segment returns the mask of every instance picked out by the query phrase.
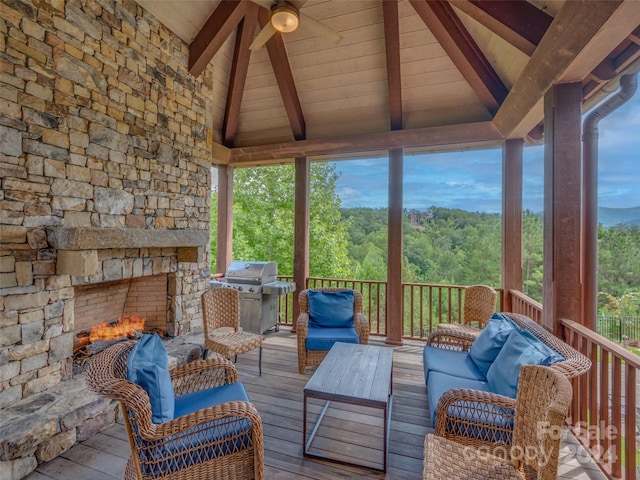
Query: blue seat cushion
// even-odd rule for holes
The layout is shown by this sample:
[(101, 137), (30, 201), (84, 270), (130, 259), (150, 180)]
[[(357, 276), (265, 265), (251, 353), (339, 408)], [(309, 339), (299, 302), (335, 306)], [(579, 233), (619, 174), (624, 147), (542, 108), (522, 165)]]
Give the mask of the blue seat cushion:
[(547, 366), (564, 359), (562, 356), (547, 346), (528, 331), (518, 329), (511, 333), (489, 370), (487, 376), (487, 380), (493, 392), (514, 398), (516, 397), (518, 383), (521, 366), (529, 364)]
[[(474, 428), (472, 432), (467, 425), (455, 423), (449, 427), (455, 434), (469, 436), (476, 438), (489, 439), (510, 443), (512, 421), (510, 417), (504, 415), (504, 410), (500, 407), (490, 407), (488, 415), (483, 419), (479, 418), (478, 412), (472, 409), (464, 411), (463, 419), (472, 419), (480, 424), (493, 425), (497, 422), (502, 427), (510, 426), (502, 434), (498, 434), (499, 439), (495, 437), (496, 431), (486, 429), (480, 426)], [(491, 392), (488, 382), (451, 376), (441, 372), (434, 371), (429, 374), (428, 398), (432, 427), (435, 427), (435, 423), (438, 403), (443, 394), (450, 389), (463, 388)], [(450, 416), (463, 414), (459, 410), (451, 408), (449, 412)], [(475, 402), (467, 402), (471, 408)]]
[(485, 378), (490, 368), (507, 339), (512, 332), (518, 329), (508, 316), (496, 312), (491, 318), (476, 340), (473, 343), (469, 351), (470, 357)]
[[(164, 443), (150, 449), (138, 449), (143, 459), (143, 473), (152, 476), (164, 476), (174, 474), (180, 470), (208, 461), (213, 458), (229, 454), (248, 447), (251, 441), (250, 434), (251, 424), (247, 419), (236, 417), (230, 417), (199, 425), (191, 429), (192, 433), (187, 436), (168, 437)], [(231, 401), (251, 401), (242, 383), (239, 382), (176, 397), (175, 410), (176, 418), (212, 406)], [(210, 444), (227, 438), (228, 442), (218, 443), (215, 447)], [(147, 443), (142, 439), (143, 444)]]
[(331, 328), (311, 327), (311, 325), (308, 329), (305, 345), (307, 350), (330, 350), (335, 342), (354, 343), (359, 343), (359, 338), (355, 327), (345, 328)]
[(141, 386), (149, 396), (153, 423), (159, 424), (173, 419), (175, 406), (174, 391), (168, 368), (168, 356), (163, 343), (158, 334), (144, 334), (133, 347), (127, 359), (127, 379)]
[(309, 321), (309, 327), (340, 328), (353, 327), (354, 303), (354, 292), (350, 290), (331, 292), (312, 290), (308, 290), (308, 297)]
[(448, 390), (456, 388), (464, 388), (483, 391), (491, 391), (490, 387), (487, 381), (456, 377), (442, 372), (432, 371), (429, 375), (429, 381), (427, 385), (429, 406), (431, 417), (432, 426), (435, 426), (435, 421), (438, 402), (441, 396)]
[(423, 357), (423, 365), (425, 376), (425, 382), (429, 383), (429, 372), (436, 371), (449, 374), (456, 377), (468, 378), (469, 379), (486, 381), (486, 378), (478, 368), (471, 358), (468, 352), (459, 351), (429, 346), (424, 346)]
[(212, 406), (232, 401), (242, 401), (251, 402), (244, 386), (241, 382), (231, 383), (210, 389), (195, 392), (175, 397), (175, 418)]

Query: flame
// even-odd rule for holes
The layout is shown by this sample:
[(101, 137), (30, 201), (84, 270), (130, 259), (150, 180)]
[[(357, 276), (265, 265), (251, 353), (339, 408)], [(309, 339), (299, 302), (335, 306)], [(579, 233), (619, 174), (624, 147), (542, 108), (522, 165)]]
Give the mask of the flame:
[(115, 322), (107, 323), (103, 323), (92, 326), (89, 338), (91, 343), (97, 340), (105, 340), (116, 339), (133, 335), (137, 331), (144, 331), (145, 318), (139, 318), (134, 316), (130, 317), (126, 317), (121, 317)]

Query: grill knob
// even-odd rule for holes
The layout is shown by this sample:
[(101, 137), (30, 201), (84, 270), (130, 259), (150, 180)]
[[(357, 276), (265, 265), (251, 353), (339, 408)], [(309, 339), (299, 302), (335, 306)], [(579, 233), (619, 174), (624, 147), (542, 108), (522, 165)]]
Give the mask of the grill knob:
[(253, 287), (249, 287), (249, 292), (253, 293), (255, 290)]
[(238, 287), (237, 288), (238, 291), (243, 291), (243, 287), (240, 286)]

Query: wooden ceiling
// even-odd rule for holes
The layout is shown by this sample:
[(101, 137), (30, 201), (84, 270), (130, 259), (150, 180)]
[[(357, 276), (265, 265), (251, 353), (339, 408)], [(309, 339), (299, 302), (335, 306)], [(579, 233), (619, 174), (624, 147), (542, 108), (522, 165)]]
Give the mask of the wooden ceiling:
[(594, 102), (603, 86), (640, 63), (640, 10), (637, 0), (448, 0), (322, 0), (292, 1), (303, 13), (339, 33), (343, 39), (335, 46), (302, 24), (295, 32), (274, 35), (261, 50), (249, 50), (249, 46), (269, 17), (269, 10), (249, 0), (136, 0), (190, 46), (189, 68), (195, 77), (212, 63), (214, 87), (213, 116), (215, 161), (239, 166), (291, 161), (294, 157), (330, 158), (374, 154), (401, 147), (410, 152), (482, 147), (501, 143), (505, 138), (525, 138), (531, 142), (541, 139), (542, 99), (550, 86), (559, 82), (582, 82), (586, 106)]

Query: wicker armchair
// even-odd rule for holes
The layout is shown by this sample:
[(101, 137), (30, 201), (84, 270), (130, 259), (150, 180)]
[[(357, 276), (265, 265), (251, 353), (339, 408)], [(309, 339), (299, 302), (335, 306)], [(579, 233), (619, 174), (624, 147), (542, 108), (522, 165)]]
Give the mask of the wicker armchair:
[[(459, 443), (476, 448), (485, 448), (499, 453), (505, 445), (510, 445), (513, 439), (513, 426), (517, 400), (494, 393), (467, 389), (453, 389), (444, 393), (438, 402), (435, 428), (436, 434)], [(588, 372), (592, 364), (589, 358), (559, 339), (529, 318), (523, 315), (512, 313), (505, 313), (517, 326), (529, 332), (546, 345), (563, 356), (564, 360), (556, 362), (547, 368), (556, 371), (568, 380)], [(465, 333), (456, 334), (449, 332), (434, 332), (428, 339), (428, 345), (452, 348), (457, 344), (457, 350), (465, 350), (469, 344), (469, 336)]]
[(208, 350), (215, 352), (227, 358), (234, 356), (234, 361), (238, 360), (237, 355), (259, 347), (259, 375), (261, 375), (261, 368), (263, 336), (259, 334), (241, 331), (240, 322), (240, 303), (238, 291), (228, 288), (214, 288), (206, 291), (202, 294), (201, 299), (203, 314), (205, 356)]
[(463, 324), (439, 324), (437, 330), (445, 332), (464, 334), (473, 341), (480, 334), (481, 330), (491, 317), (496, 310), (496, 304), (497, 292), (491, 287), (484, 285), (467, 286), (464, 290), (463, 315)]
[(562, 427), (572, 398), (571, 384), (563, 374), (551, 368), (542, 366), (524, 365), (521, 370), (516, 402), (512, 445), (500, 445), (499, 455), (488, 454), (486, 450), (477, 450), (474, 445), (469, 446), (443, 437), (440, 405), (438, 409), (438, 419), (435, 434), (429, 434), (425, 437), (423, 467), (423, 479), (427, 480), (443, 479), (447, 480), (500, 479), (549, 480), (557, 478), (558, 461)]
[[(127, 358), (136, 342), (121, 342), (105, 350), (94, 358), (87, 369), (86, 380), (89, 388), (98, 394), (120, 401), (132, 453), (126, 465), (122, 478), (143, 480), (158, 479), (264, 479), (264, 466), (263, 430), (261, 418), (253, 405), (245, 401), (232, 401), (203, 408), (160, 424), (153, 423), (149, 396), (143, 388), (127, 380)], [(237, 382), (237, 373), (233, 364), (224, 358), (216, 357), (215, 359), (195, 361), (170, 370), (171, 377), (176, 397)]]
[[(308, 296), (309, 290), (300, 291), (299, 296), (300, 313), (296, 324), (299, 373), (304, 374), (307, 366), (316, 366), (320, 364), (329, 350), (313, 350), (307, 348), (307, 339), (309, 331), (309, 319), (310, 317)], [(314, 289), (315, 291), (330, 292), (353, 291), (354, 295), (353, 310), (353, 320), (360, 344), (368, 344), (369, 334), (369, 322), (363, 313), (363, 301), (362, 294), (357, 291), (345, 288), (326, 287), (322, 288)]]

